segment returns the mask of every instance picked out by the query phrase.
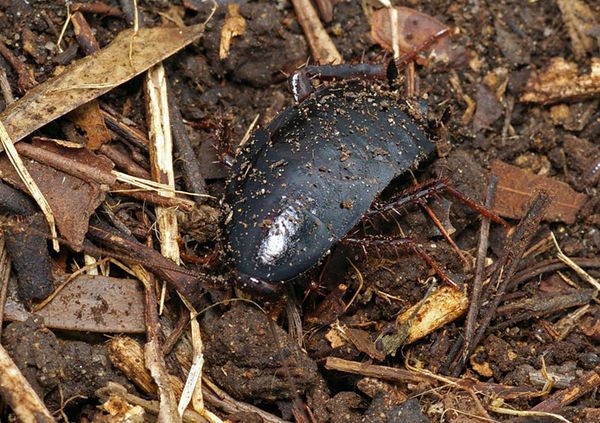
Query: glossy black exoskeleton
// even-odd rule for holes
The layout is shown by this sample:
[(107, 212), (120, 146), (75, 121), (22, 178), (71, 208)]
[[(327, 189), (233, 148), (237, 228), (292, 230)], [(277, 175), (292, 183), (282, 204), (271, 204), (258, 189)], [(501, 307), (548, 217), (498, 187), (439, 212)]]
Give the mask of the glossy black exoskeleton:
[(417, 103), (400, 99), (398, 94), (372, 82), (356, 80), (334, 83), (312, 93), (297, 105), (284, 111), (264, 129), (259, 129), (238, 155), (227, 190), (226, 199), (232, 211), (226, 230), (232, 260), (241, 281), (255, 290), (269, 291), (279, 282), (290, 280), (315, 266), (324, 255), (357, 224), (376, 198), (392, 179), (413, 168), (435, 148), (423, 130), (424, 122)]

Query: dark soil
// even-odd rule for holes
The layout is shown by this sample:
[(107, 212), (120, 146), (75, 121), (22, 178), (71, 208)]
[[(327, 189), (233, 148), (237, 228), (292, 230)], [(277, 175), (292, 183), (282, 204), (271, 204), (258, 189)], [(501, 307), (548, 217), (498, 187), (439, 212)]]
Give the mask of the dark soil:
[[(590, 160), (600, 156), (600, 111), (596, 98), (568, 105), (570, 122), (558, 122), (551, 107), (518, 102), (531, 70), (545, 69), (554, 56), (578, 63), (581, 73), (588, 73), (592, 54), (576, 58), (556, 2), (414, 0), (409, 5), (454, 28), (453, 43), (469, 51), (469, 60), (462, 68), (418, 67), (420, 94), (427, 98), (432, 139), (437, 143), (437, 153), (413, 172), (419, 182), (441, 174), (453, 174), (453, 186), (481, 203), (485, 197), (490, 163), (497, 159), (569, 184), (589, 198), (573, 224), (542, 222), (533, 239), (533, 244), (553, 234), (568, 257), (597, 258), (600, 251), (600, 210), (598, 188), (581, 182)], [(342, 245), (334, 247), (324, 273), (319, 266), (290, 287), (291, 309), (298, 310), (303, 320), (301, 346), (286, 331), (278, 330), (280, 346), (300, 394), (318, 422), (408, 422), (469, 421), (458, 412), (482, 414), (471, 396), (450, 388), (432, 392), (417, 384), (392, 384), (367, 392), (361, 389), (362, 377), (324, 369), (325, 358), (330, 356), (365, 362), (371, 359), (346, 339), (338, 344), (331, 341), (332, 326), (340, 325), (365, 330), (372, 340), (400, 314), (421, 300), (430, 286), (425, 282), (435, 274), (423, 260), (411, 252), (378, 251), (370, 254)], [(201, 40), (165, 62), (167, 73), (192, 136), (211, 194), (222, 195), (227, 170), (216, 161), (212, 145), (223, 139), (235, 146), (257, 114), (262, 127), (293, 103), (283, 75), (299, 67), (310, 57), (309, 47), (289, 1), (237, 1), (247, 26), (244, 36), (234, 38), (228, 58), (219, 60), (219, 45), (226, 8), (220, 5)], [(555, 389), (566, 389), (588, 370), (600, 372), (600, 351), (597, 325), (600, 309), (593, 300), (588, 310), (562, 338), (553, 329), (573, 311), (573, 307), (541, 316), (533, 312), (503, 329), (488, 331), (462, 374), (485, 381), (509, 385), (544, 387), (543, 366), (556, 378)], [(290, 386), (264, 315), (251, 306), (236, 302), (207, 312), (202, 323), (208, 375), (231, 396), (292, 420)], [(32, 322), (5, 326), (1, 341), (52, 411), (61, 408), (64, 400), (76, 394), (87, 396), (86, 404), (96, 406), (94, 391), (111, 379), (133, 388), (112, 368), (99, 339), (65, 340)], [(41, 83), (58, 70), (55, 42), (67, 14), (63, 2), (0, 0), (0, 39), (18, 57), (33, 67), (36, 80)], [(406, 216), (376, 223), (364, 231), (413, 237), (456, 281), (470, 283), (473, 276), (420, 207), (408, 206)], [(360, 1), (338, 1), (327, 30), (346, 61), (380, 61), (384, 53), (371, 37)], [(450, 348), (462, 333), (464, 322), (461, 318), (379, 363), (403, 369), (406, 356), (433, 373), (443, 373)], [(444, 194), (429, 203), (441, 220), (454, 228), (453, 238), (471, 261), (476, 255), (479, 214)], [(560, 276), (550, 271), (512, 288), (506, 299), (511, 301), (590, 287), (574, 272), (565, 269)], [(138, 78), (100, 98), (100, 102), (145, 129), (143, 90)], [(595, 389), (561, 411), (572, 421), (597, 421), (600, 404)], [(128, 26), (124, 18), (85, 14), (102, 47)], [(146, 26), (161, 25), (164, 15), (184, 10), (179, 1), (139, 1)], [(505, 248), (506, 230), (493, 223), (488, 254), (495, 261)], [(213, 234), (196, 243), (190, 234), (182, 234), (191, 255), (207, 253), (215, 244)], [(199, 12), (186, 8), (182, 16), (187, 26), (204, 20), (211, 5), (199, 4)], [(499, 101), (483, 79), (506, 74), (506, 90)], [(380, 202), (414, 183), (405, 174), (385, 189)], [(556, 254), (553, 246), (523, 259), (523, 270)], [(14, 69), (0, 56), (0, 66), (6, 70), (14, 93), (20, 95)], [(544, 398), (532, 397), (515, 400), (511, 405), (526, 411)], [(76, 408), (85, 401), (80, 398), (65, 409), (75, 419), (82, 418)], [(33, 37), (38, 56), (24, 50), (24, 38)], [(478, 102), (474, 117), (467, 115), (466, 97)], [(215, 263), (210, 272), (226, 274), (226, 261)], [(358, 271), (365, 284), (349, 308), (345, 308), (359, 287)], [(281, 312), (278, 323), (292, 332), (294, 327)], [(230, 297), (230, 287), (212, 293), (215, 298)], [(66, 45), (75, 44), (71, 27), (66, 31)], [(512, 318), (503, 314), (492, 321), (492, 327)], [(308, 292), (307, 281), (317, 282), (319, 288)], [(600, 17), (600, 6), (594, 2), (587, 3)], [(600, 278), (600, 270), (587, 269), (592, 276)], [(240, 414), (237, 421), (252, 421), (251, 417)], [(500, 422), (509, 418), (489, 412)]]

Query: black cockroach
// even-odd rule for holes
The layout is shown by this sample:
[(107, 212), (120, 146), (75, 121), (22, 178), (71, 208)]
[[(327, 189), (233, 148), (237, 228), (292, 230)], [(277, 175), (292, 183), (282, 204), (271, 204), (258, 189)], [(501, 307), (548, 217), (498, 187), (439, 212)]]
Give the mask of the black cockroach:
[[(335, 243), (345, 237), (369, 209), (374, 200), (393, 179), (414, 168), (435, 149), (425, 132), (423, 115), (417, 102), (400, 99), (398, 93), (381, 84), (375, 84), (368, 79), (393, 79), (394, 66), (386, 68), (380, 65), (360, 64), (361, 65), (311, 66), (293, 74), (289, 81), (297, 103), (280, 114), (264, 129), (258, 129), (238, 155), (226, 193), (226, 202), (231, 206), (231, 213), (226, 224), (227, 244), (240, 284), (255, 291), (273, 294), (279, 282), (291, 280), (316, 265)], [(343, 79), (315, 91), (310, 80), (311, 75), (323, 79)], [(447, 32), (443, 31), (434, 36), (419, 51), (426, 49)], [(415, 57), (416, 52), (400, 61), (402, 65)], [(438, 189), (448, 189), (446, 184)]]

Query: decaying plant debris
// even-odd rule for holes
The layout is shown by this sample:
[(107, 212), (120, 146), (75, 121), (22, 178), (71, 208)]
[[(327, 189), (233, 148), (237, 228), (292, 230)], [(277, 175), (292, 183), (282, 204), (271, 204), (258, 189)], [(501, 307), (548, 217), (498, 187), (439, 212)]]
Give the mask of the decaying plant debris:
[[(0, 121), (17, 160), (0, 155), (0, 287), (0, 394), (7, 405), (1, 417), (32, 421), (340, 422), (593, 421), (600, 420), (600, 308), (597, 303), (600, 272), (600, 100), (600, 5), (590, 1), (524, 2), (414, 1), (408, 6), (382, 1), (137, 1), (128, 0), (71, 4), (68, 10), (61, 2), (8, 0), (0, 5)], [(453, 187), (510, 220), (504, 228), (443, 194), (432, 196), (426, 204), (410, 204), (400, 214), (364, 221), (364, 233), (414, 238), (461, 287), (444, 286), (424, 261), (409, 251), (381, 248), (374, 251), (337, 243), (325, 263), (287, 286), (285, 301), (275, 307), (275, 341), (259, 299), (247, 299), (234, 289), (220, 231), (228, 210), (220, 205), (227, 169), (222, 163), (256, 124), (262, 127), (292, 103), (284, 77), (310, 61), (325, 64), (385, 61), (387, 52), (398, 58), (447, 28), (449, 32), (401, 70), (398, 88), (427, 98), (430, 135), (438, 153), (410, 176), (402, 176), (382, 193), (381, 203), (418, 181), (451, 175)], [(443, 230), (451, 235), (454, 245), (443, 239)], [(55, 221), (59, 238), (50, 238)], [(290, 373), (298, 395), (291, 392)]]

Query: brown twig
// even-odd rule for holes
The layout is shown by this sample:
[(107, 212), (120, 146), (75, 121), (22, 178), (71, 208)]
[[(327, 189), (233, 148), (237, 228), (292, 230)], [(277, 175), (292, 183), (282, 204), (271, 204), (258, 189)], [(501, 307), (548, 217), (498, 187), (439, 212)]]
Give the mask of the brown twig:
[(9, 258), (7, 257), (7, 253), (5, 245), (4, 236), (0, 236), (0, 284), (2, 284), (0, 288), (0, 339), (1, 339), (5, 305), (6, 304), (7, 292), (10, 277), (11, 265)]
[(319, 10), (319, 14), (321, 15), (321, 19), (326, 23), (330, 23), (332, 21), (333, 17), (333, 5), (331, 1), (332, 0), (316, 0), (315, 2)]
[[(168, 90), (169, 110), (171, 121), (171, 127), (174, 144), (177, 150), (182, 166), (181, 166), (186, 184), (189, 190), (198, 194), (207, 194), (207, 187), (195, 154), (191, 146), (190, 140), (184, 125), (182, 117), (175, 97), (174, 97), (172, 84), (169, 84)], [(204, 203), (203, 198), (195, 195), (194, 199), (199, 204)]]
[(187, 310), (183, 310), (181, 313), (175, 326), (167, 338), (162, 348), (164, 356), (165, 355), (169, 354), (176, 343), (179, 339), (184, 329), (190, 321), (190, 314)]
[(119, 17), (123, 17), (124, 15), (122, 11), (115, 7), (112, 7), (104, 3), (100, 2), (95, 2), (91, 3), (76, 3), (71, 5), (71, 12), (85, 12), (101, 14), (109, 16)]
[[(474, 336), (477, 317), (480, 307), (480, 299), (483, 283), (484, 275), (485, 259), (487, 254), (490, 219), (488, 216), (482, 215), (479, 235), (478, 248), (478, 253), (476, 263), (475, 275), (471, 292), (469, 310), (465, 321), (464, 342), (463, 353), (458, 362), (454, 363), (453, 368), (450, 369), (453, 376), (457, 377), (460, 373), (466, 362), (467, 358), (465, 354), (470, 348)], [(497, 176), (492, 174), (488, 185), (485, 206), (491, 209), (494, 200), (497, 183)], [(455, 359), (449, 357), (450, 361)], [(460, 342), (460, 339), (455, 342)]]
[[(558, 259), (548, 259), (521, 271), (516, 273), (509, 284), (509, 289), (510, 289), (524, 282), (542, 274), (545, 273), (563, 269), (569, 267), (565, 263)], [(572, 258), (573, 262), (584, 268), (600, 268), (600, 259), (590, 258)]]
[(149, 149), (150, 140), (140, 131), (131, 127), (116, 117), (112, 114), (105, 110), (101, 110), (107, 127), (127, 141), (147, 152)]
[(13, 68), (18, 75), (18, 86), (20, 91), (24, 92), (33, 87), (37, 85), (37, 81), (33, 78), (33, 70), (28, 66), (24, 63), (19, 60), (8, 48), (1, 40), (0, 43), (0, 53)]
[(115, 146), (111, 144), (104, 144), (97, 150), (99, 152), (107, 157), (115, 163), (116, 167), (125, 173), (137, 177), (145, 179), (150, 179), (151, 177), (149, 172), (134, 161), (130, 157)]
[(116, 177), (109, 172), (104, 171), (98, 167), (85, 164), (54, 152), (23, 142), (15, 145), (16, 150), (23, 156), (34, 160), (40, 163), (45, 164), (55, 169), (62, 171), (85, 181), (92, 181), (110, 186), (114, 185), (116, 181)]
[(241, 412), (254, 413), (260, 416), (265, 423), (285, 423), (286, 421), (257, 407), (237, 400), (230, 396), (225, 392), (217, 388), (214, 384), (209, 382), (208, 379), (203, 379), (203, 384), (202, 389), (205, 400), (212, 405), (228, 413), (237, 413)]
[[(118, 252), (128, 256), (117, 255), (118, 259), (133, 261), (135, 263), (142, 263), (160, 278), (167, 281), (178, 291), (192, 303), (201, 289), (199, 275), (178, 266), (172, 261), (162, 256), (159, 252), (140, 243), (136, 240), (131, 238), (125, 238), (101, 223), (89, 225), (88, 237), (98, 241)], [(217, 285), (223, 282), (216, 280), (210, 283)], [(205, 281), (209, 280), (208, 275), (201, 278)], [(88, 247), (84, 246), (86, 253), (90, 251)]]
[(120, 184), (116, 184), (112, 191), (121, 195), (133, 198), (162, 207), (176, 207), (186, 211), (190, 211), (195, 207), (194, 202), (185, 198), (177, 197), (166, 197), (151, 191), (146, 191), (133, 189), (129, 186)]
[(497, 315), (502, 315), (509, 316), (509, 319), (492, 327), (492, 330), (497, 331), (513, 325), (521, 321), (554, 313), (569, 308), (586, 304), (593, 300), (597, 293), (596, 289), (580, 289), (568, 293), (556, 295), (541, 294), (512, 303), (506, 304), (497, 308)]
[(468, 390), (474, 390), (487, 393), (506, 400), (521, 398), (529, 396), (535, 396), (538, 392), (535, 388), (529, 387), (516, 387), (498, 384), (482, 382), (476, 380), (437, 376), (429, 373), (419, 373), (409, 370), (365, 363), (351, 361), (335, 357), (327, 357), (325, 368), (329, 370), (335, 370), (364, 376), (373, 377), (399, 383), (411, 383), (413, 384), (424, 383), (436, 385), (444, 383), (448, 384), (452, 384), (462, 389)]
[(94, 36), (92, 30), (87, 21), (81, 12), (76, 12), (71, 15), (71, 20), (77, 41), (86, 55), (92, 54), (99, 50), (100, 46)]
[(313, 6), (309, 0), (292, 0), (293, 5), (299, 22), (303, 29), (306, 37), (311, 49), (314, 59), (321, 64), (338, 64), (343, 62), (342, 57), (331, 40), (320, 21)]
[(91, 181), (112, 187), (114, 191), (118, 191), (120, 194), (165, 207), (178, 207), (184, 210), (190, 210), (194, 208), (194, 203), (188, 199), (175, 197), (167, 197), (151, 191), (142, 191), (116, 183), (117, 178), (114, 173), (105, 171), (98, 167), (85, 164), (80, 161), (73, 160), (63, 155), (26, 143), (19, 143), (15, 145), (16, 150), (23, 156), (44, 164), (78, 178), (84, 181)]
[(144, 348), (144, 355), (146, 366), (150, 371), (157, 386), (160, 399), (160, 407), (157, 421), (160, 423), (175, 423), (183, 421), (177, 410), (177, 402), (170, 381), (161, 347), (162, 341), (162, 336), (160, 332), (160, 326), (157, 309), (157, 299), (154, 290), (154, 277), (150, 274), (144, 271), (146, 275), (147, 280), (144, 281), (145, 293), (145, 305), (144, 312), (146, 324), (146, 333), (147, 341)]
[[(502, 266), (495, 271), (490, 280), (482, 300), (489, 300), (489, 304), (483, 313), (480, 313), (479, 325), (469, 349), (462, 355), (469, 358), (487, 330), (496, 312), (498, 306), (519, 264), (521, 258), (532, 237), (535, 233), (544, 214), (551, 202), (551, 196), (544, 192), (540, 192), (535, 197), (530, 208), (517, 227), (510, 241), (507, 242), (504, 253), (501, 259)], [(495, 292), (491, 292), (492, 287), (496, 287)]]

